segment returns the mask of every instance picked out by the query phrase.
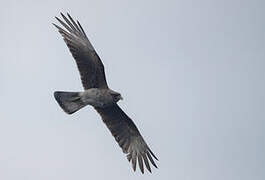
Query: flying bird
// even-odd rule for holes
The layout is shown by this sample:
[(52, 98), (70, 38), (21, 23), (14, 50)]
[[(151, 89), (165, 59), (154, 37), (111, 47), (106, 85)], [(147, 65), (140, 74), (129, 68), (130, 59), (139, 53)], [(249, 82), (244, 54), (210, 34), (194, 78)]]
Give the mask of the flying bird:
[(133, 170), (135, 171), (137, 162), (138, 160), (139, 167), (142, 173), (144, 173), (144, 163), (147, 170), (151, 173), (150, 163), (157, 168), (154, 159), (158, 160), (145, 141), (134, 123), (118, 105), (117, 102), (123, 98), (120, 93), (113, 90), (108, 87), (105, 75), (103, 63), (93, 47), (81, 25), (78, 21), (74, 21), (72, 17), (67, 13), (67, 17), (61, 13), (63, 20), (55, 17), (65, 29), (55, 24), (54, 25), (62, 36), (72, 55), (75, 60), (81, 77), (81, 81), (85, 91), (79, 92), (72, 92), (58, 91), (54, 92), (54, 97), (60, 106), (67, 114), (71, 114), (88, 105), (93, 106), (95, 110), (99, 113), (103, 121), (106, 125), (123, 151), (127, 156), (128, 161), (132, 163)]

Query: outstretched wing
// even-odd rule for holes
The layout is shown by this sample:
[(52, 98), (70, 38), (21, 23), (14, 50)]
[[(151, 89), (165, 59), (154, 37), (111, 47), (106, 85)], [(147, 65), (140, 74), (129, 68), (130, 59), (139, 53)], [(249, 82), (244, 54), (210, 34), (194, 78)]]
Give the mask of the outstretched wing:
[(57, 17), (55, 17), (60, 23), (60, 24), (66, 28), (66, 30), (54, 24), (53, 25), (57, 28), (59, 32), (62, 36), (77, 64), (78, 69), (80, 73), (81, 79), (84, 89), (95, 88), (108, 88), (105, 76), (104, 67), (101, 61), (94, 48), (88, 39), (82, 27), (79, 22), (75, 22), (69, 14), (67, 13), (68, 18), (61, 14), (65, 22)]
[(154, 158), (158, 160), (154, 154), (150, 149), (144, 140), (139, 131), (133, 122), (123, 111), (117, 104), (113, 104), (115, 105), (109, 107), (103, 108), (95, 108), (100, 115), (117, 142), (122, 149), (125, 154), (126, 152), (129, 163), (131, 160), (134, 172), (136, 169), (137, 159), (141, 172), (144, 173), (144, 169), (143, 162), (148, 170), (151, 172), (151, 167), (150, 169), (149, 160), (153, 166), (157, 168), (157, 167), (153, 159)]

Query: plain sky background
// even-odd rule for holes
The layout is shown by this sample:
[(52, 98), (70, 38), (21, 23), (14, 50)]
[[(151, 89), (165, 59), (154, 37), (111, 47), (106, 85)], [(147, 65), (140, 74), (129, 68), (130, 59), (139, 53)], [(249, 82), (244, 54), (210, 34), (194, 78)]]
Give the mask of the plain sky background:
[[(152, 0), (114, 1), (106, 0), (66, 1), (2, 0), (0, 4), (0, 155), (0, 180), (77, 180), (94, 179), (101, 180), (134, 179), (170, 180), (265, 180), (265, 23), (265, 0), (192, 0), (158, 1)], [(58, 90), (78, 91), (82, 89), (76, 65), (61, 37), (51, 23), (56, 22), (53, 16), (59, 16), (60, 12), (69, 12), (74, 18), (79, 20), (104, 63), (109, 87), (120, 92), (125, 100), (118, 103), (134, 121), (148, 143), (159, 159), (159, 169), (153, 169), (153, 173), (140, 174), (139, 168), (135, 174), (126, 158), (97, 113), (91, 107), (87, 107), (70, 116), (64, 113), (53, 98), (53, 91)]]

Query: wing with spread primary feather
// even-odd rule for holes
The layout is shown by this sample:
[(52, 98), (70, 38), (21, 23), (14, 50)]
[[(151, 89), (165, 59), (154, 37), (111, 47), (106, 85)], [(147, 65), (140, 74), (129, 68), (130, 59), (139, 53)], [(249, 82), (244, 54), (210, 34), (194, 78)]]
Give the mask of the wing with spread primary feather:
[(143, 162), (147, 168), (151, 173), (151, 169), (149, 163), (150, 162), (154, 167), (158, 168), (157, 167), (153, 159), (158, 160), (154, 154), (148, 146), (141, 135), (139, 131), (133, 122), (123, 111), (117, 104), (113, 104), (115, 105), (109, 107), (103, 108), (95, 108), (100, 115), (117, 142), (122, 149), (127, 155), (128, 160), (132, 162), (133, 169), (136, 170), (136, 165), (138, 160), (139, 167), (142, 173), (144, 173), (144, 167)]
[(96, 52), (94, 48), (88, 39), (82, 27), (78, 21), (75, 22), (69, 14), (67, 14), (68, 18), (61, 13), (62, 17), (63, 17), (64, 21), (63, 21), (57, 17), (55, 17), (66, 30), (62, 28), (55, 24), (53, 24), (58, 30), (62, 36), (76, 62), (81, 78), (84, 89), (97, 88), (108, 88), (105, 76), (104, 67), (102, 62)]

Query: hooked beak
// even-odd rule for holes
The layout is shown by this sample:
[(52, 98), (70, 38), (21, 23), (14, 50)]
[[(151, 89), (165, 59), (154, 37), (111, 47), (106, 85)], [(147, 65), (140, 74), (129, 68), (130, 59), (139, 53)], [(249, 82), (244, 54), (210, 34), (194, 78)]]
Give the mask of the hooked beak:
[(120, 100), (123, 100), (123, 98), (124, 97), (120, 96)]

